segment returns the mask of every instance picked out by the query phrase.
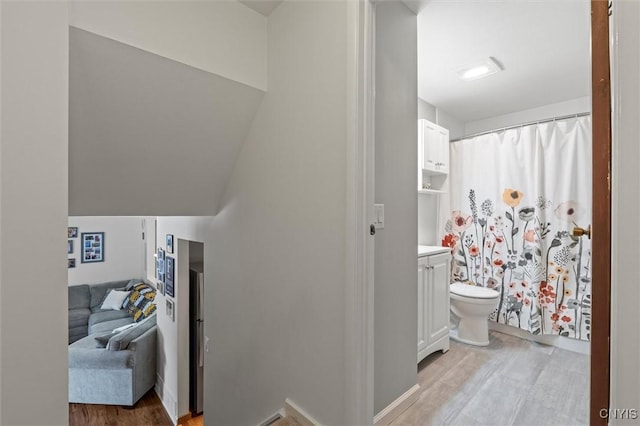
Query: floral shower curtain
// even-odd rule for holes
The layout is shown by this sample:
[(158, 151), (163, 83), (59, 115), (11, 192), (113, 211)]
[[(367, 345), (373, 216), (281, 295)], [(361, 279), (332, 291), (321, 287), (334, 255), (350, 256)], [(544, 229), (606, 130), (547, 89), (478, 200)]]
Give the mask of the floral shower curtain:
[(590, 239), (571, 236), (573, 226), (587, 227), (591, 222), (591, 120), (586, 116), (522, 127), (451, 143), (450, 179), (452, 218), (447, 224), (444, 244), (453, 247), (452, 280), (495, 289), (500, 293), (499, 305), (489, 319), (526, 330), (534, 334), (554, 334), (589, 341), (591, 317)]

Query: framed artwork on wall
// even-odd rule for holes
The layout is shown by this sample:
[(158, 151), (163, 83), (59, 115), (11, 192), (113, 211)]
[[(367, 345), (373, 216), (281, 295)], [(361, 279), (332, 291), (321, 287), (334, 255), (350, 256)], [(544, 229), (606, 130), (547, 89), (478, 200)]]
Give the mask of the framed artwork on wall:
[(174, 253), (174, 248), (173, 246), (174, 242), (174, 238), (172, 234), (167, 234), (166, 237), (166, 249), (167, 253)]
[(68, 227), (68, 238), (77, 238), (78, 236), (78, 228), (76, 227)]
[(68, 240), (68, 254), (73, 254), (73, 250), (74, 246), (73, 244), (73, 240)]
[(165, 282), (165, 253), (163, 249), (158, 247), (157, 252), (156, 258), (157, 268), (157, 280), (163, 283)]
[(76, 266), (76, 259), (74, 258), (68, 258), (68, 268), (75, 268)]
[(167, 316), (172, 320), (170, 321), (174, 321), (174, 302), (170, 299), (166, 299), (166, 312)]
[(87, 263), (104, 262), (104, 232), (90, 232), (81, 234), (81, 263)]
[(167, 256), (166, 259), (166, 274), (165, 289), (166, 295), (171, 297), (175, 297), (174, 282), (174, 271), (175, 263), (174, 258)]
[(164, 292), (164, 283), (161, 281), (157, 281), (156, 284), (157, 293), (162, 295), (166, 294)]

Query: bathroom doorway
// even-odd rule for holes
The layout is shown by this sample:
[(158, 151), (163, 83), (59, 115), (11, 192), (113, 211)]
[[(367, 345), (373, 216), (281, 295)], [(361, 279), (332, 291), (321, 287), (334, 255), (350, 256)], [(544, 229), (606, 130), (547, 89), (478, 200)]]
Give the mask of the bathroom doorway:
[[(609, 405), (609, 359), (610, 291), (611, 209), (609, 181), (611, 150), (609, 71), (608, 32), (608, 7), (606, 2), (593, 2), (593, 13), (590, 25), (591, 29), (590, 39), (592, 47), (592, 60), (584, 71), (588, 75), (590, 66), (592, 77), (589, 83), (590, 87), (593, 143), (593, 197), (594, 203), (592, 223), (594, 231), (592, 243), (592, 280), (599, 284), (593, 288), (593, 303), (591, 307), (591, 320), (593, 327), (591, 331), (591, 369), (590, 415), (592, 423), (607, 422), (599, 417), (599, 410)], [(434, 38), (435, 43), (443, 44), (446, 37)], [(580, 2), (586, 9), (586, 14), (589, 15), (589, 2)], [(379, 328), (376, 323), (376, 340), (378, 341)], [(379, 277), (376, 273), (376, 290)], [(376, 300), (376, 310), (380, 306)], [(376, 203), (382, 202), (377, 198)], [(481, 31), (476, 33), (482, 35)]]

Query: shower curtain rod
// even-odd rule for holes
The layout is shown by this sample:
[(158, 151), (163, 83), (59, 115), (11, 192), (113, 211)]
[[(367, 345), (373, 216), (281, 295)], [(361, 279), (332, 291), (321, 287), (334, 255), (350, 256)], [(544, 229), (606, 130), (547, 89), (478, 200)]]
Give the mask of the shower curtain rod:
[(589, 112), (580, 113), (563, 116), (556, 117), (548, 119), (541, 120), (529, 122), (521, 124), (504, 127), (482, 132), (480, 132), (464, 136), (460, 138), (449, 141), (451, 142), (455, 142), (480, 136), (492, 133), (502, 132), (507, 130), (525, 127), (526, 126), (535, 125), (550, 122), (562, 120), (571, 118), (575, 118), (587, 116), (592, 114)]

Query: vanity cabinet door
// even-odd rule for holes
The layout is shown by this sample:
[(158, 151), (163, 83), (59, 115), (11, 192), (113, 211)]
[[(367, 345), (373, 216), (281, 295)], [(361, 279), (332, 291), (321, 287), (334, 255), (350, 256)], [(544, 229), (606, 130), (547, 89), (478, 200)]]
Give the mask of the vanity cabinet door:
[[(418, 303), (418, 328), (417, 326), (418, 333), (417, 348), (419, 357), (426, 348), (427, 344), (427, 337), (425, 301), (426, 293), (425, 282), (426, 276), (427, 258), (423, 257), (418, 259), (418, 289), (417, 293)], [(421, 360), (418, 356), (418, 362)]]
[(429, 316), (427, 323), (429, 326), (427, 338), (428, 345), (436, 342), (443, 337), (448, 335), (450, 327), (450, 295), (449, 293), (450, 253), (444, 253), (428, 256), (428, 276), (427, 283), (429, 304), (427, 309)]
[(450, 318), (449, 309), (450, 305), (449, 294), (450, 254), (447, 252), (418, 258), (418, 332), (417, 359), (418, 363), (428, 355), (438, 350), (445, 352), (449, 350), (449, 340)]

